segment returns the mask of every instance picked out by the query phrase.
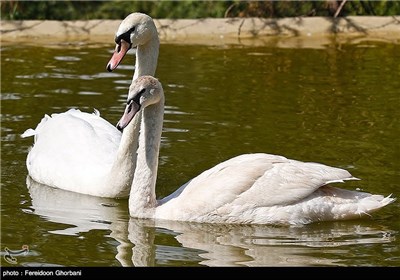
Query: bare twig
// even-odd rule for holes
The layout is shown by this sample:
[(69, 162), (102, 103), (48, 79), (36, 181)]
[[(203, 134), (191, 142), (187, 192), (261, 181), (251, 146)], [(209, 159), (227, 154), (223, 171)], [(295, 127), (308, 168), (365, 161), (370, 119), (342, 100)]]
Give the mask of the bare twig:
[(231, 4), (225, 12), (224, 17), (225, 18), (227, 18), (230, 12), (237, 4), (238, 3), (234, 3), (232, 4)]
[(347, 0), (343, 0), (338, 8), (335, 13), (333, 17), (336, 18), (339, 14), (340, 12)]

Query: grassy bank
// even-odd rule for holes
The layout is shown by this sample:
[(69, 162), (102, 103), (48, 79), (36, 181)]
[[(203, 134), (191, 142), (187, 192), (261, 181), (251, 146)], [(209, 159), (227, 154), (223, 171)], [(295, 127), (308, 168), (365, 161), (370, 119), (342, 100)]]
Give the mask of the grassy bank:
[(326, 1), (213, 1), (124, 1), (115, 0), (111, 1), (1, 1), (1, 19), (6, 20), (79, 20), (102, 19), (122, 19), (128, 14), (134, 11), (144, 12), (155, 18), (178, 19), (220, 18), (231, 17), (250, 17), (273, 18), (300, 17), (310, 16), (327, 17), (368, 16), (387, 16), (400, 15), (400, 1), (338, 1), (334, 0)]

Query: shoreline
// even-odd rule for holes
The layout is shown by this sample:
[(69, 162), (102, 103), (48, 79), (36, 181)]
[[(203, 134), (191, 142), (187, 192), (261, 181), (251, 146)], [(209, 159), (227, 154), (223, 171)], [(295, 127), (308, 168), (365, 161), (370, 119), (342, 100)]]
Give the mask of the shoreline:
[[(259, 46), (272, 44), (281, 47), (303, 47), (320, 48), (332, 42), (357, 43), (370, 40), (387, 42), (396, 44), (400, 43), (400, 16), (370, 17), (354, 16), (342, 18), (304, 17), (272, 19), (266, 18), (225, 18), (183, 19), (176, 20), (168, 19), (154, 19), (160, 38), (161, 43), (182, 44), (195, 44), (219, 46), (224, 45), (248, 45)], [(8, 21), (2, 19), (0, 30), (2, 44), (12, 44), (16, 42), (26, 43), (41, 44), (45, 41), (53, 44), (73, 42), (113, 43), (115, 32), (122, 20), (55, 21), (43, 20)]]

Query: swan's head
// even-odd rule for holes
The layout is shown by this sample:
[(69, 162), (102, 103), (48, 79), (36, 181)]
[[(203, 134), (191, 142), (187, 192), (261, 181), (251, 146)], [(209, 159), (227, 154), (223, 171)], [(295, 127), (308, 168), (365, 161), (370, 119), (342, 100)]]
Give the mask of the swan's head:
[(112, 57), (107, 65), (107, 70), (110, 72), (114, 70), (119, 64), (128, 51), (132, 48), (136, 48), (137, 46), (146, 44), (148, 42), (154, 37), (158, 38), (157, 30), (153, 20), (150, 16), (142, 13), (132, 13), (125, 18), (121, 23), (116, 33), (115, 37), (116, 47)]
[(163, 89), (161, 83), (155, 78), (151, 76), (140, 76), (132, 82), (131, 87), (130, 85), (125, 111), (122, 117), (118, 123), (117, 128), (121, 131), (126, 127), (137, 113), (141, 110), (153, 104), (160, 103), (163, 99)]

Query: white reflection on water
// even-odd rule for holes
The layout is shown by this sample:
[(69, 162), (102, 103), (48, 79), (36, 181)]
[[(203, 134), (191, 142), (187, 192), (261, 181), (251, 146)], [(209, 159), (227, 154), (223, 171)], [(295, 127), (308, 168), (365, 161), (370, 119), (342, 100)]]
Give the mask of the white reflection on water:
[[(92, 230), (110, 230), (109, 236), (118, 242), (116, 258), (122, 266), (134, 266), (175, 265), (180, 261), (189, 261), (208, 266), (288, 266), (343, 265), (344, 260), (337, 257), (347, 255), (350, 247), (361, 244), (376, 244), (389, 243), (395, 240), (394, 232), (369, 220), (369, 224), (350, 222), (317, 224), (300, 227), (280, 227), (257, 225), (220, 225), (136, 219), (129, 217), (126, 201), (89, 196), (48, 187), (34, 182), (27, 176), (27, 184), (32, 200), (33, 213), (49, 221), (59, 224), (62, 229), (49, 231), (54, 234), (78, 236), (82, 233)], [(155, 240), (165, 240), (173, 238), (179, 243), (166, 244), (162, 241), (157, 244)], [(65, 228), (65, 224), (72, 227)]]
[(78, 95), (101, 95), (103, 94), (99, 92), (89, 91), (80, 91), (79, 90)]
[[(81, 80), (94, 80), (104, 78), (118, 78), (125, 77), (125, 75), (114, 73), (106, 73), (108, 72), (101, 73), (97, 73), (92, 75), (80, 74), (57, 73), (52, 73), (42, 72), (43, 73), (39, 73), (28, 75), (16, 75), (15, 78), (20, 79), (60, 79)], [(122, 83), (126, 83), (130, 80), (124, 80), (120, 82)], [(57, 71), (60, 72), (60, 70)]]
[(10, 93), (2, 92), (1, 97), (0, 95), (0, 100), (17, 100), (21, 99), (21, 95), (18, 93)]
[(115, 206), (119, 202), (116, 200), (103, 198), (76, 193), (50, 187), (37, 183), (28, 176), (26, 180), (30, 195), (32, 199), (32, 207), (35, 214), (40, 216), (49, 221), (74, 226), (61, 230), (50, 231), (52, 233), (66, 235), (75, 235), (92, 230), (100, 230), (109, 229), (110, 225), (126, 214), (126, 212)]
[(68, 61), (70, 62), (73, 61), (71, 62), (76, 61), (80, 61), (81, 59), (81, 58), (73, 56), (55, 56), (54, 59), (60, 61)]

